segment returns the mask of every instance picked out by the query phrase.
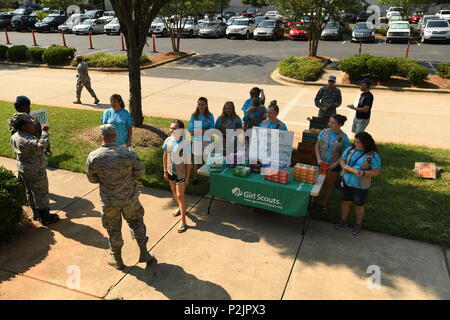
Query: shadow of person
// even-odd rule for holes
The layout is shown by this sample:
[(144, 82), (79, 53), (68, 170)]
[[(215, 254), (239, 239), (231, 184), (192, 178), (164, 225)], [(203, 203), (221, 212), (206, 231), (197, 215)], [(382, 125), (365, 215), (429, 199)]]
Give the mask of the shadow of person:
[(159, 263), (146, 268), (146, 269), (136, 266), (130, 270), (128, 274), (143, 282), (157, 291), (160, 292), (169, 299), (174, 300), (230, 300), (231, 298), (225, 289), (218, 285), (209, 281), (198, 279), (195, 275), (187, 273), (182, 267), (175, 265), (164, 263)]
[(218, 221), (213, 218), (210, 220), (202, 220), (198, 218), (192, 213), (187, 213), (186, 216), (192, 220), (195, 224), (195, 226), (189, 226), (190, 229), (195, 229), (201, 231), (205, 231), (213, 233), (217, 235), (225, 237), (231, 239), (237, 239), (246, 242), (251, 243), (255, 243), (260, 241), (260, 237), (255, 233), (247, 229), (239, 229), (233, 226), (221, 223), (221, 221)]

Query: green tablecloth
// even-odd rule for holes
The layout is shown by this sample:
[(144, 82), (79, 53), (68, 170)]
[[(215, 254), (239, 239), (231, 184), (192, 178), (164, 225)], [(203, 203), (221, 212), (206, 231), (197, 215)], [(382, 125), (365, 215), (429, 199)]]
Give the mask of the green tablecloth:
[(244, 178), (233, 176), (233, 169), (227, 168), (220, 173), (210, 172), (210, 194), (215, 197), (253, 207), (264, 209), (283, 214), (296, 217), (305, 217), (307, 214), (307, 209), (309, 202), (310, 193), (314, 185), (293, 181), (293, 169), (289, 167), (290, 175), (290, 183), (286, 185), (264, 180), (264, 176), (260, 174), (256, 174), (252, 173), (248, 178)]

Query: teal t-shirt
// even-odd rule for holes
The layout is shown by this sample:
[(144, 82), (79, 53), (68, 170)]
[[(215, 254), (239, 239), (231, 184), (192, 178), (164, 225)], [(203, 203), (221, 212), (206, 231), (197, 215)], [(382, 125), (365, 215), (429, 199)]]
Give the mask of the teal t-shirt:
[(115, 127), (116, 133), (116, 145), (123, 145), (128, 143), (128, 135), (129, 131), (128, 127), (133, 126), (134, 123), (130, 114), (127, 110), (123, 109), (117, 112), (113, 108), (109, 108), (111, 109), (105, 110), (101, 118), (101, 122), (104, 124), (111, 124)]
[[(326, 159), (322, 159), (326, 162), (330, 162), (331, 161), (330, 157), (331, 157), (332, 146), (335, 140), (338, 138), (339, 134), (336, 133), (332, 130), (330, 130), (329, 133), (329, 139), (327, 148)], [(350, 142), (348, 136), (345, 136), (344, 143), (344, 150), (346, 150), (349, 146), (350, 148)], [(319, 141), (320, 140), (328, 129), (324, 129), (326, 130), (322, 130), (318, 136)]]
[[(364, 155), (363, 151), (356, 150), (352, 156), (349, 160), (347, 164), (348, 165), (358, 170), (360, 170), (366, 159), (367, 155)], [(343, 178), (346, 185), (353, 188), (361, 189), (361, 179), (356, 175), (352, 173), (349, 172), (345, 173)], [(381, 159), (378, 153), (375, 153), (371, 160), (370, 165), (370, 169), (381, 169)], [(346, 162), (349, 153), (352, 149), (352, 147), (348, 147), (343, 153), (342, 157)]]
[[(215, 124), (214, 121), (214, 117), (212, 113), (211, 113), (207, 116), (203, 114), (199, 114), (197, 119), (194, 119), (194, 117), (192, 114), (190, 121), (189, 120), (188, 131), (190, 132), (194, 132), (194, 126), (196, 121), (200, 121), (202, 126), (201, 129), (203, 131), (214, 128)], [(198, 137), (194, 136), (194, 139), (202, 139), (202, 136)]]
[(246, 112), (244, 117), (243, 120), (246, 124), (247, 122), (249, 126), (248, 128), (255, 126), (259, 127), (263, 120), (264, 115), (267, 114), (267, 109), (263, 106), (261, 106), (261, 107), (255, 110), (250, 109)]
[[(174, 139), (171, 135), (164, 141), (162, 148), (164, 151), (168, 151), (168, 144), (172, 144), (172, 151), (169, 156), (171, 157), (172, 167), (172, 171), (175, 176), (177, 174), (175, 156), (176, 155), (180, 152), (182, 145), (181, 144), (183, 140), (178, 140)], [(184, 158), (185, 158), (183, 162), (185, 164), (187, 159), (189, 159), (191, 155), (190, 145), (189, 144), (185, 144), (185, 146), (183, 150), (184, 154)]]
[(230, 118), (229, 118), (225, 121), (225, 125), (223, 128), (221, 121), (221, 116), (219, 116), (216, 121), (215, 126), (215, 128), (220, 130), (233, 129), (237, 129), (242, 127), (242, 121), (240, 117), (238, 116), (237, 116), (235, 121), (234, 121)]
[[(271, 129), (276, 129), (286, 131), (288, 130), (286, 124), (282, 122), (279, 120), (275, 122), (271, 122), (268, 118), (267, 120), (262, 122), (260, 126), (261, 127)], [(278, 128), (276, 127), (279, 125), (280, 125)]]

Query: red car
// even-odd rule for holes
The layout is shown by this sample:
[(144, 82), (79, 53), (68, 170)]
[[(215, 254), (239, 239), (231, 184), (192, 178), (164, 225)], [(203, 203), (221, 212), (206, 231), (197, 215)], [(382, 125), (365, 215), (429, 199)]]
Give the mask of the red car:
[(423, 11), (414, 11), (408, 18), (408, 20), (410, 23), (417, 24), (421, 18), (425, 15), (425, 12)]
[(303, 22), (292, 22), (290, 26), (291, 29), (289, 33), (289, 39), (292, 40), (308, 40), (309, 38), (309, 31), (305, 30), (305, 29), (307, 25)]

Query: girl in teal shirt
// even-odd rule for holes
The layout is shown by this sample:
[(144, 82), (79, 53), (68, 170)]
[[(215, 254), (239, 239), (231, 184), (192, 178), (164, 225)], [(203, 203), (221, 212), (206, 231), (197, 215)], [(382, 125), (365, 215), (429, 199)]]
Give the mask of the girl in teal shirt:
[(125, 105), (121, 96), (117, 94), (113, 94), (110, 99), (111, 104), (111, 108), (104, 112), (101, 118), (101, 122), (104, 124), (110, 124), (114, 125), (116, 132), (116, 144), (131, 147), (132, 131), (132, 127), (134, 124), (131, 116), (129, 112), (125, 109)]

